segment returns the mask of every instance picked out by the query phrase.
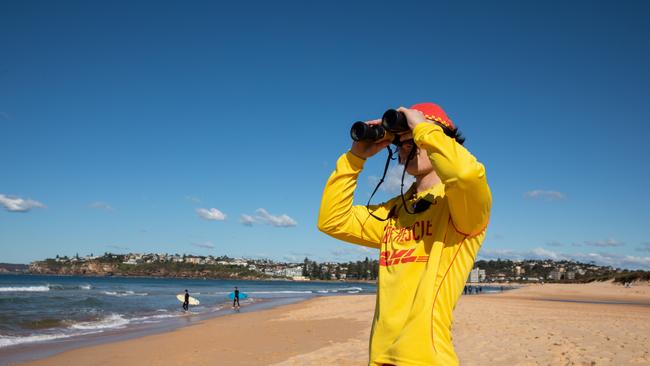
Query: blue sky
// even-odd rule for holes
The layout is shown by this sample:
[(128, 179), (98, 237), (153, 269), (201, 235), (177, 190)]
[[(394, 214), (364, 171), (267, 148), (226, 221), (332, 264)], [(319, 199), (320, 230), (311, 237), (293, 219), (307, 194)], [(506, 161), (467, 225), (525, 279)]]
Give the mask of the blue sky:
[[(338, 156), (350, 148), (349, 127), (356, 120), (377, 118), (387, 109), (429, 100), (442, 105), (467, 138), (466, 146), (485, 164), (494, 200), (491, 221), (480, 258), (568, 258), (626, 267), (650, 269), (648, 170), (650, 163), (650, 67), (650, 4), (641, 1), (449, 2), (321, 2), (247, 2), (242, 4), (206, 2), (67, 2), (2, 1), (0, 9), (0, 262), (25, 262), (59, 254), (118, 252), (169, 252), (257, 257), (299, 261), (306, 256), (319, 260), (349, 261), (378, 253), (331, 239), (315, 229), (321, 192)], [(360, 180), (357, 202), (364, 205), (383, 167), (384, 153), (368, 162)], [(398, 193), (398, 188), (379, 193), (377, 202)]]

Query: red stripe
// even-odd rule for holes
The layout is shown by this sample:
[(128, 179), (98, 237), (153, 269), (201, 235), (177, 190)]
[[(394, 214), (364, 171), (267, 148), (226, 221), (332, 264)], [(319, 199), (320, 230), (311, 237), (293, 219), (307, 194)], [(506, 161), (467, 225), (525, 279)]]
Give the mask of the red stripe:
[(485, 225), (479, 230), (475, 232), (471, 233), (465, 233), (459, 230), (458, 229), (455, 225), (453, 221), (450, 217), (450, 221), (455, 231), (467, 237), (472, 237), (480, 234), (484, 231), (485, 231), (488, 225), (490, 217), (488, 217), (488, 219)]
[[(443, 277), (437, 290), (434, 299), (432, 307), (431, 318), (431, 334), (432, 346), (437, 354), (437, 350), (435, 346), (434, 333), (434, 325), (433, 327), (434, 313), (435, 305), (440, 289), (443, 285), (446, 277), (456, 258), (462, 247), (467, 236), (466, 236), (462, 240), (460, 245), (453, 258)], [(448, 231), (446, 231), (445, 236), (442, 243), (446, 243), (446, 240)], [(449, 221), (452, 221), (450, 215)], [(452, 224), (453, 226), (453, 221)]]

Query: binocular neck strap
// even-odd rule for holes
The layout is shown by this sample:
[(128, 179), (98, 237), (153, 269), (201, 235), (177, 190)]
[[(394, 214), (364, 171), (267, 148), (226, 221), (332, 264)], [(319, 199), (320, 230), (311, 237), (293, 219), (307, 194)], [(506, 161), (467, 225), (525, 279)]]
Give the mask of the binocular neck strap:
[(404, 168), (401, 179), (401, 187), (400, 191), (401, 195), (401, 198), (405, 211), (410, 214), (416, 214), (416, 213), (415, 209), (413, 212), (410, 211), (404, 196), (403, 187), (404, 189), (404, 181), (405, 175), (408, 165), (413, 158), (415, 157), (415, 153), (418, 147), (414, 146), (411, 149), (407, 158), (404, 165)]
[(390, 217), (390, 213), (389, 216), (385, 218), (381, 218), (373, 214), (374, 213), (370, 211), (370, 204), (373, 197), (382, 183), (383, 183), (391, 160), (393, 160), (393, 152), (389, 145), (388, 147), (387, 145), (388, 154), (383, 174), (381, 178), (370, 197), (366, 206), (367, 209), (369, 214), (374, 218), (380, 221), (385, 221), (389, 219)]

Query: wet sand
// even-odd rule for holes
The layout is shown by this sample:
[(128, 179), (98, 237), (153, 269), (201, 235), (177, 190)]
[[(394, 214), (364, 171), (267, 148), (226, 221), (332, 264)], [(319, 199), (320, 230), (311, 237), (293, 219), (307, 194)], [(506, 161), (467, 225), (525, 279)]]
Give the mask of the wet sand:
[[(462, 365), (650, 365), (650, 285), (638, 285), (628, 289), (611, 283), (584, 284), (534, 285), (498, 294), (463, 296), (454, 313), (454, 343)], [(240, 313), (207, 320), (199, 324), (169, 332), (135, 339), (72, 350), (24, 365), (207, 365), (367, 365), (368, 342), (375, 303), (375, 295), (355, 295), (317, 298), (304, 302), (262, 311)]]

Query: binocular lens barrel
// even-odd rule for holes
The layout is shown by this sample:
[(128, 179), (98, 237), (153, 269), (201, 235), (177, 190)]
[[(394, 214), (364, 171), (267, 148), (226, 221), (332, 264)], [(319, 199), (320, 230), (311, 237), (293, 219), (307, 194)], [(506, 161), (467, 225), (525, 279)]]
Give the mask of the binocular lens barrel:
[(360, 121), (353, 124), (350, 131), (351, 138), (355, 141), (378, 141), (384, 138), (387, 132), (395, 135), (399, 135), (409, 131), (409, 128), (406, 117), (403, 113), (390, 108), (383, 114), (381, 125), (370, 125)]
[(385, 130), (382, 126), (378, 125), (369, 125), (360, 121), (353, 124), (351, 128), (350, 133), (351, 138), (355, 141), (376, 141), (382, 139), (385, 135)]
[(393, 109), (388, 109), (384, 114), (382, 118), (382, 126), (388, 131), (395, 134), (400, 134), (409, 131), (408, 123), (405, 115), (401, 112), (397, 111)]

